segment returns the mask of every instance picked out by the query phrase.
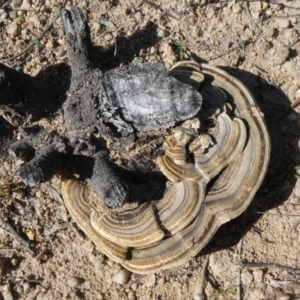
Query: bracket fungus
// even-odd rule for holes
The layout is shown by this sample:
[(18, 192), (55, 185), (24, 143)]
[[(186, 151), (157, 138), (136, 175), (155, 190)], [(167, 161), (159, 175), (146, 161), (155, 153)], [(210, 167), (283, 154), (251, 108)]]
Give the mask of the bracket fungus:
[[(145, 63), (139, 66), (113, 69), (106, 72), (93, 68), (90, 58), (91, 40), (86, 20), (79, 8), (61, 11), (72, 74), (69, 96), (63, 105), (64, 128), (59, 136), (53, 138), (35, 158), (21, 169), (20, 174), (23, 181), (35, 186), (48, 179), (71, 163), (77, 175), (63, 181), (62, 192), (67, 208), (77, 224), (105, 255), (133, 272), (145, 274), (178, 266), (188, 261), (200, 251), (212, 238), (221, 225), (238, 216), (248, 207), (265, 177), (270, 155), (270, 141), (262, 113), (248, 89), (237, 79), (218, 68), (192, 61), (179, 62), (169, 70), (159, 63)], [(24, 152), (20, 142), (9, 147), (15, 153)], [(61, 163), (53, 164), (49, 170), (49, 158), (60, 157)], [(26, 146), (34, 148), (33, 139), (26, 139)]]

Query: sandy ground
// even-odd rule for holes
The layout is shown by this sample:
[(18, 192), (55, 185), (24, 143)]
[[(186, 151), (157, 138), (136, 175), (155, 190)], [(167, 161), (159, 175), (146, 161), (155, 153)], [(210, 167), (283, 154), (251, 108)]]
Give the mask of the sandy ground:
[[(67, 2), (65, 7), (80, 6), (87, 16), (91, 30), (97, 64), (105, 69), (137, 59), (162, 62), (168, 67), (180, 60), (190, 58), (223, 67), (231, 74), (241, 79), (253, 93), (265, 116), (270, 133), (272, 146), (271, 161), (265, 181), (247, 211), (237, 219), (222, 226), (215, 237), (199, 255), (183, 266), (150, 275), (131, 274), (125, 284), (119, 285), (114, 280), (115, 274), (122, 268), (102, 255), (71, 220), (59, 194), (60, 177), (56, 177), (50, 182), (30, 191), (22, 187), (13, 187), (12, 193), (1, 198), (0, 205), (1, 226), (0, 235), (0, 299), (212, 299), (300, 299), (300, 272), (292, 268), (300, 268), (300, 182), (297, 178), (297, 168), (300, 158), (299, 108), (296, 102), (300, 100), (300, 36), (300, 1), (215, 1), (211, 0), (193, 1), (174, 0), (156, 1), (106, 1), (84, 0)], [(0, 0), (0, 58), (2, 62), (20, 52), (40, 35), (47, 24), (53, 20), (61, 4), (59, 0), (17, 0), (9, 3), (5, 0)], [(59, 17), (44, 36), (34, 42), (34, 46), (24, 54), (5, 63), (27, 73), (53, 79), (50, 74), (55, 65), (68, 62), (61, 21)], [(18, 179), (14, 174), (16, 162), (0, 162), (0, 175), (2, 180), (11, 180), (15, 183)], [(30, 245), (29, 249), (17, 239), (6, 233), (9, 223)], [(58, 91), (63, 90), (64, 82), (57, 84)], [(203, 272), (205, 259), (208, 263), (207, 271)], [(201, 287), (204, 282), (204, 295)]]

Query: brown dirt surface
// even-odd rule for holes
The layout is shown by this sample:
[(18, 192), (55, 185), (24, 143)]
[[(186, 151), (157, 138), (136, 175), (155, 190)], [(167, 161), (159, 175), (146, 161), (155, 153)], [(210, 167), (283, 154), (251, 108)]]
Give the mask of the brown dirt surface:
[[(36, 190), (25, 188), (15, 174), (20, 162), (0, 162), (1, 189), (0, 208), (0, 299), (143, 299), (249, 299), (300, 299), (300, 263), (300, 186), (298, 165), (300, 158), (299, 102), (300, 96), (300, 1), (208, 0), (190, 1), (108, 0), (104, 1), (86, 0), (78, 1), (72, 0), (63, 4), (67, 9), (78, 5), (87, 16), (95, 49), (95, 61), (104, 69), (138, 61), (159, 61), (169, 67), (179, 60), (192, 59), (221, 67), (241, 80), (253, 93), (265, 117), (270, 134), (272, 147), (271, 160), (265, 181), (247, 211), (238, 218), (222, 226), (214, 238), (199, 255), (183, 266), (150, 275), (131, 274), (125, 284), (116, 283), (114, 277), (121, 267), (101, 254), (72, 221), (60, 196), (60, 177), (56, 176)], [(34, 76), (38, 75), (56, 82), (59, 93), (67, 83), (62, 80), (67, 72), (68, 59), (60, 17), (55, 20), (52, 27), (40, 38), (36, 39), (54, 18), (61, 5), (60, 0), (0, 0), (0, 58), (3, 63)], [(50, 128), (61, 124), (61, 112), (58, 111), (53, 120), (43, 118), (42, 123)], [(34, 46), (17, 58), (6, 61), (26, 48), (32, 41)], [(206, 260), (208, 264), (207, 270), (202, 268)]]

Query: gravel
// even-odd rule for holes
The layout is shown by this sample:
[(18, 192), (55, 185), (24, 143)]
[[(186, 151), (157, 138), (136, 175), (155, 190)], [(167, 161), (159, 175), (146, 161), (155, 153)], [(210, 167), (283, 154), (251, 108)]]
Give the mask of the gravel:
[(114, 275), (113, 280), (114, 282), (118, 284), (123, 285), (129, 281), (131, 274), (131, 272), (125, 269), (123, 269), (119, 271)]

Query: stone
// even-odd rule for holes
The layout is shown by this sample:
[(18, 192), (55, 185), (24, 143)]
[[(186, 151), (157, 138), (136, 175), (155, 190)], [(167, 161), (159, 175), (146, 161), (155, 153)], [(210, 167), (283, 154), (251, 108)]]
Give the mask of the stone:
[(263, 34), (265, 38), (270, 39), (274, 37), (276, 32), (275, 29), (275, 28), (270, 27), (266, 27), (263, 32)]
[(214, 294), (215, 290), (215, 289), (210, 282), (207, 282), (206, 286), (205, 287), (205, 293), (208, 298), (211, 299), (213, 294)]
[(12, 300), (14, 299), (12, 293), (10, 284), (5, 284), (7, 285), (3, 285), (1, 288), (3, 300)]
[(290, 20), (288, 19), (277, 19), (277, 21), (278, 27), (284, 29), (284, 28), (288, 28), (290, 25)]
[(233, 13), (238, 14), (240, 14), (242, 10), (242, 6), (238, 3), (237, 3), (233, 5), (232, 9)]
[(82, 278), (78, 277), (70, 277), (67, 281), (67, 283), (70, 287), (74, 288), (78, 286), (84, 282), (84, 280)]
[(114, 282), (118, 284), (123, 285), (129, 281), (131, 274), (131, 272), (125, 269), (123, 269), (119, 271), (114, 275), (113, 280)]
[(7, 33), (13, 37), (14, 37), (18, 35), (19, 35), (20, 31), (20, 28), (18, 24), (16, 23), (18, 22), (13, 22), (8, 26), (7, 31)]
[(243, 270), (241, 278), (243, 283), (243, 284), (250, 285), (253, 281), (253, 276), (249, 271), (245, 270)]
[(195, 294), (193, 297), (194, 300), (202, 300), (202, 296), (201, 298), (200, 294)]
[(150, 274), (152, 275), (147, 276), (145, 283), (145, 285), (151, 287), (149, 286), (154, 286), (156, 281), (156, 279), (155, 274)]
[(97, 260), (99, 261), (96, 261), (94, 265), (96, 273), (100, 273), (102, 272), (105, 265), (102, 260)]
[(164, 285), (164, 284), (166, 281), (164, 276), (163, 276), (159, 278), (157, 282), (157, 284), (161, 286)]
[(289, 53), (290, 53), (288, 48), (283, 48), (285, 47), (278, 49), (275, 53), (273, 59), (273, 63), (276, 65), (280, 65), (284, 63), (288, 58), (289, 57)]
[(292, 76), (300, 86), (300, 71), (298, 67), (297, 67), (299, 63), (296, 59), (296, 61), (292, 60), (294, 61), (289, 61), (284, 64), (283, 66), (286, 71), (287, 71), (288, 75)]
[(253, 272), (253, 276), (255, 281), (258, 282), (262, 282), (263, 280), (263, 271), (261, 270), (256, 270), (254, 271)]

